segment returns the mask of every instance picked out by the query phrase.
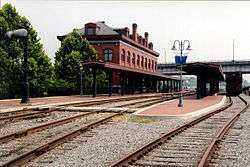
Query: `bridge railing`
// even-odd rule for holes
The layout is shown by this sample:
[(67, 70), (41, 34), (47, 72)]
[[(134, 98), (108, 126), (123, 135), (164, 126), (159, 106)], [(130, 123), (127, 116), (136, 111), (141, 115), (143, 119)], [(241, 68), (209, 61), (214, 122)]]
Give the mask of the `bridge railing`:
[[(209, 63), (222, 64), (226, 64), (237, 63), (235, 64), (240, 63), (245, 63), (243, 64), (248, 63), (250, 63), (250, 59), (243, 59), (239, 60), (233, 60), (235, 61), (231, 60), (216, 60), (210, 61), (212, 60), (208, 61), (190, 61), (186, 63), (193, 63), (198, 62)], [(174, 62), (169, 62), (163, 63), (165, 62), (159, 62), (158, 65), (173, 65), (176, 63)]]

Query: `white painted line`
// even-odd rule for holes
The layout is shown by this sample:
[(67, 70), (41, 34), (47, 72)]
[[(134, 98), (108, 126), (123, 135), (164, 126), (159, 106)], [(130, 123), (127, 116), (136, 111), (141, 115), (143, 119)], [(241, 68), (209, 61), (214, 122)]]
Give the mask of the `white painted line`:
[(179, 100), (178, 99), (174, 99), (169, 101), (164, 102), (153, 105), (146, 108), (141, 109), (134, 113), (132, 114), (137, 115), (144, 116), (161, 117), (181, 117), (185, 118), (199, 116), (199, 115), (207, 113), (215, 110), (218, 109), (224, 105), (226, 100), (226, 96), (223, 96), (223, 97), (220, 102), (211, 106), (194, 111), (184, 114), (180, 115), (161, 115), (163, 116), (156, 115), (158, 116), (150, 115), (140, 115), (139, 113), (143, 112), (144, 111), (149, 109), (158, 105), (164, 104), (171, 101), (175, 100)]
[(218, 109), (224, 105), (226, 100), (226, 96), (223, 96), (222, 100), (218, 103), (214, 105), (208, 107), (195, 111), (181, 115), (181, 116), (186, 117), (191, 117), (189, 116), (193, 117), (198, 116), (202, 114), (208, 113), (212, 111), (214, 111)]

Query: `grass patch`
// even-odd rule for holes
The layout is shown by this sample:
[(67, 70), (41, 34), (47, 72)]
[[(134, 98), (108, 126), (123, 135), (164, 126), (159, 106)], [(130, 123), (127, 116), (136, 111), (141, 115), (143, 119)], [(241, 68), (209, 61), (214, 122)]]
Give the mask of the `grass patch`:
[(115, 122), (122, 121), (126, 121), (136, 123), (140, 123), (145, 124), (154, 122), (154, 120), (148, 117), (147, 117), (132, 115), (126, 113), (124, 114), (123, 114), (119, 116), (113, 118), (114, 123)]

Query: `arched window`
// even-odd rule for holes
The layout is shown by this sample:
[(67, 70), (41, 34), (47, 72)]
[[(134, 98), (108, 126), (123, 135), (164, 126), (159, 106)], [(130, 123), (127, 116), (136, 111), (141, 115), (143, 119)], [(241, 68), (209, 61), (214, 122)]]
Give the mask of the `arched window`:
[(155, 62), (155, 70), (157, 70), (157, 62)]
[(152, 59), (152, 67), (151, 67), (153, 71), (154, 69), (154, 61)]
[(140, 66), (140, 57), (141, 56), (137, 55), (137, 66)]
[(126, 50), (122, 49), (121, 58), (122, 61), (125, 61), (125, 51)]
[(151, 60), (149, 58), (148, 63), (148, 68), (151, 69)]
[(112, 57), (113, 51), (110, 49), (104, 49), (104, 60), (107, 61), (112, 61)]
[(132, 60), (132, 64), (135, 64), (135, 54), (133, 52)]
[(147, 58), (145, 58), (145, 65), (144, 65), (146, 69), (147, 67)]
[(144, 59), (145, 58), (141, 57), (141, 67), (145, 66), (144, 65)]
[(130, 62), (130, 58), (131, 56), (129, 51), (128, 50), (127, 61), (129, 64)]

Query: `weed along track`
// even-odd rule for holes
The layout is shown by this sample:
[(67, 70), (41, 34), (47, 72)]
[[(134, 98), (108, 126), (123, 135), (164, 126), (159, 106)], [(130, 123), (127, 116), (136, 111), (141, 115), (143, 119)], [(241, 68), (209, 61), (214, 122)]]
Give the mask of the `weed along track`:
[(211, 155), (213, 149), (215, 144), (219, 137), (223, 136), (223, 132), (229, 129), (230, 125), (235, 121), (235, 119), (239, 113), (245, 110), (248, 106), (244, 100), (244, 99), (236, 97), (237, 98), (232, 98), (232, 103), (228, 104), (219, 110), (213, 112), (202, 116), (165, 134), (153, 141), (136, 150), (136, 151), (124, 157), (119, 160), (112, 163), (109, 167), (134, 166), (181, 166), (185, 167), (192, 166), (199, 166), (197, 165), (203, 166), (207, 161)]

